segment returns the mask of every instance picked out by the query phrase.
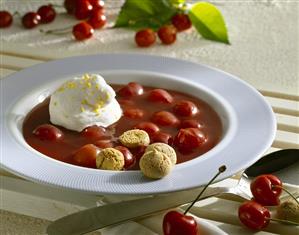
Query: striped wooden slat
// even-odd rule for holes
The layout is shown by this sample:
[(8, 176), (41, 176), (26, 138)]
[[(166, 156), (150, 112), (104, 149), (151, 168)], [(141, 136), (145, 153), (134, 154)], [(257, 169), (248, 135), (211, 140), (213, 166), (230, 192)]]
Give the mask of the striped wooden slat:
[(8, 69), (13, 70), (20, 70), (34, 65), (42, 62), (43, 61), (32, 59), (19, 57), (17, 58), (13, 56), (1, 54), (1, 61), (0, 68)]
[(284, 99), (288, 100), (299, 101), (299, 93), (296, 95), (292, 95), (284, 93), (268, 91), (264, 90), (259, 90), (259, 92), (265, 96), (277, 98)]
[[(77, 211), (81, 209), (96, 206), (97, 201), (100, 201), (102, 197), (94, 195), (89, 195), (89, 194), (70, 191), (59, 188), (54, 188), (43, 185), (30, 182), (22, 179), (18, 179), (7, 176), (1, 176), (2, 184), (2, 195), (0, 209), (7, 210), (17, 213), (27, 212), (23, 213), (30, 216), (38, 215), (39, 218), (50, 220), (56, 219), (68, 213)], [(22, 200), (12, 200), (12, 198), (22, 198)], [(36, 202), (29, 208), (27, 208), (33, 201)], [(53, 211), (49, 212), (49, 207)], [(40, 208), (39, 212), (36, 211)]]
[(275, 113), (285, 114), (288, 115), (295, 116), (299, 117), (299, 102), (297, 101), (290, 100), (278, 98), (269, 97), (265, 97), (266, 99), (271, 105)]
[(282, 114), (276, 113), (277, 123), (278, 129), (281, 130), (289, 132), (291, 132), (299, 134), (299, 117), (295, 116), (286, 115)]
[(272, 145), (273, 147), (280, 148), (294, 148), (299, 149), (299, 135), (296, 133), (284, 131), (279, 131), (279, 129), (276, 133), (276, 136), (274, 141)]
[(0, 68), (0, 79), (5, 77), (17, 71), (9, 69)]
[(18, 58), (25, 59), (30, 59), (37, 60), (45, 62), (46, 61), (53, 60), (53, 57), (52, 59), (48, 57), (38, 56), (39, 55), (24, 54), (12, 52), (8, 52), (2, 51), (1, 54), (4, 55), (14, 57), (18, 59)]

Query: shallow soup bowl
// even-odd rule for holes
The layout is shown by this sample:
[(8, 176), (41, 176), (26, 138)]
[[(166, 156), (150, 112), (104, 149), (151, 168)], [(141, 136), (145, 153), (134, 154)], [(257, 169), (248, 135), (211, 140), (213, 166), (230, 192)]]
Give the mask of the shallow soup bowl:
[[(1, 136), (3, 140), (3, 149), (1, 163), (4, 168), (22, 177), (40, 183), (82, 191), (103, 194), (157, 194), (189, 189), (204, 185), (211, 179), (221, 165), (226, 165), (227, 171), (220, 176), (219, 180), (226, 178), (245, 168), (257, 160), (272, 143), (275, 132), (275, 120), (271, 108), (256, 90), (233, 76), (211, 68), (193, 63), (160, 57), (137, 55), (116, 55), (76, 57), (42, 64), (20, 72), (5, 79), (3, 83), (4, 93), (3, 106), (5, 111), (1, 115)], [(23, 121), (28, 112), (35, 106), (46, 98), (65, 81), (75, 76), (79, 76), (85, 73), (97, 73), (103, 76), (109, 84), (126, 84), (133, 81), (140, 83), (141, 85), (178, 91), (192, 95), (208, 103), (220, 117), (223, 127), (221, 139), (217, 145), (207, 152), (197, 158), (176, 165), (170, 174), (160, 180), (151, 180), (144, 177), (139, 170), (131, 171), (108, 171), (81, 167), (58, 161), (42, 154), (28, 145), (24, 139), (22, 132)], [(15, 88), (17, 82), (21, 79), (25, 80), (24, 86)], [(174, 72), (167, 69), (169, 65), (176, 66)], [(178, 66), (191, 69), (192, 73), (178, 68)], [(20, 95), (14, 97), (13, 92)], [(96, 59), (97, 63), (90, 63)], [(108, 61), (113, 60), (113, 65)], [(48, 75), (52, 71), (52, 76)], [(48, 74), (44, 77), (40, 75)]]

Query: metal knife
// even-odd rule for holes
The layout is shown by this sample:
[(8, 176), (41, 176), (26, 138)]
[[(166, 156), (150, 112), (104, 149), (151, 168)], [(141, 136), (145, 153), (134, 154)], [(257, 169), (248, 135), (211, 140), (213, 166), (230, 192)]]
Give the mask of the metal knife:
[[(180, 206), (194, 200), (202, 188), (177, 192), (169, 194), (161, 195), (121, 202), (109, 204), (84, 210), (64, 217), (55, 221), (47, 227), (47, 233), (50, 235), (78, 235), (97, 230), (107, 226), (118, 224), (128, 220), (132, 220), (143, 217), (172, 208)], [(286, 182), (295, 183), (290, 180), (294, 178), (296, 180), (295, 184), (298, 184), (298, 176), (299, 159), (299, 149), (286, 149), (274, 152), (273, 152), (265, 156), (244, 171), (248, 177), (254, 177), (260, 174), (273, 172)], [(227, 192), (228, 187), (212, 187), (207, 189), (199, 200), (202, 200), (208, 197), (215, 196)], [(291, 169), (288, 167), (292, 167), (296, 165), (297, 169)], [(130, 207), (130, 211), (126, 209)]]
[[(149, 197), (127, 201), (119, 202), (105, 205), (84, 210), (61, 218), (55, 221), (48, 226), (47, 231), (48, 235), (76, 235), (83, 234), (112, 225), (119, 224), (128, 220), (133, 220), (137, 218), (144, 217), (161, 211), (180, 206), (189, 202), (193, 201), (201, 190), (199, 187), (198, 189), (178, 192), (168, 194)], [(208, 188), (199, 200), (202, 200), (208, 197), (218, 195), (227, 189), (226, 187), (216, 187), (212, 188)], [(130, 207), (130, 211), (126, 209)]]

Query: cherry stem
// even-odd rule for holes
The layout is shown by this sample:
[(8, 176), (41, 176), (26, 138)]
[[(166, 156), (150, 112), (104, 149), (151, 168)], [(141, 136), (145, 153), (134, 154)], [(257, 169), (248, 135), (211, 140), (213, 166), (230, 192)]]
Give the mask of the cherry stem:
[(20, 12), (16, 11), (13, 13), (13, 16), (21, 16)]
[(64, 8), (64, 6), (63, 5), (55, 4), (49, 4), (53, 7), (60, 8)]
[(224, 165), (220, 167), (219, 166), (218, 172), (205, 186), (195, 199), (189, 206), (185, 211), (184, 214), (185, 216), (187, 213), (192, 207), (199, 199), (210, 184), (222, 173), (226, 170), (226, 166)]
[(275, 188), (279, 188), (283, 190), (285, 192), (296, 201), (296, 202), (299, 206), (299, 202), (295, 196), (289, 191), (283, 187), (282, 187), (278, 185), (274, 185), (271, 187)]
[(69, 33), (71, 31), (71, 27), (70, 26), (63, 28), (59, 29), (49, 30), (46, 31), (42, 29), (38, 30), (42, 33), (49, 34), (59, 35)]
[(299, 223), (298, 223), (294, 221), (285, 220), (281, 219), (273, 218), (267, 218), (268, 220), (277, 222), (281, 223), (285, 223), (286, 224), (299, 226)]

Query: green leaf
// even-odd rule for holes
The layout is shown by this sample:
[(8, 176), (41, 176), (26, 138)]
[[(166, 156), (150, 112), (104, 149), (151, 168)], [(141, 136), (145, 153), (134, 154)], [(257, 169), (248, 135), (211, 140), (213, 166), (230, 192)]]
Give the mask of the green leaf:
[(170, 0), (127, 0), (122, 7), (115, 24), (114, 27), (122, 27), (129, 28), (137, 30), (144, 28), (151, 28), (156, 30), (163, 25), (169, 23), (171, 18), (177, 11), (172, 4)]
[(174, 8), (175, 7), (178, 11), (179, 12), (185, 12), (187, 9), (186, 0), (170, 0), (170, 2)]
[(205, 2), (199, 2), (201, 3), (197, 3), (192, 6), (190, 11), (189, 12), (189, 17), (192, 22), (193, 25), (201, 35), (205, 38), (210, 40), (222, 42), (230, 45), (228, 37), (227, 30), (223, 17), (220, 11), (213, 5), (209, 3)]
[(186, 1), (187, 0), (170, 0), (171, 4), (176, 5), (184, 4)]

